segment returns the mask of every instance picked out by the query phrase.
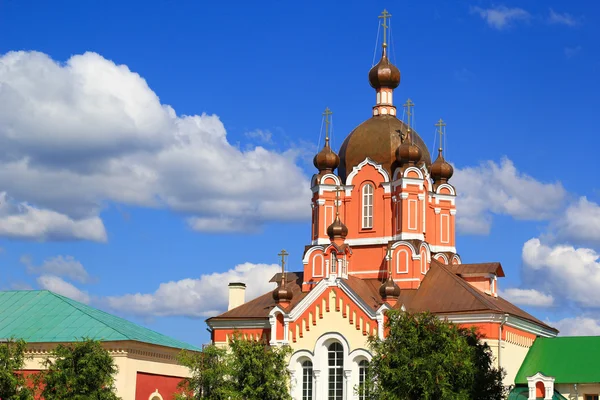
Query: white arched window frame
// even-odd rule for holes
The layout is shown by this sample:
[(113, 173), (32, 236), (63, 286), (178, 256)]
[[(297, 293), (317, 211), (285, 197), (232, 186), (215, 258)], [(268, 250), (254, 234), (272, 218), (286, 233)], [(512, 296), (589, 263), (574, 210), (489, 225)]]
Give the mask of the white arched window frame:
[(408, 265), (409, 265), (410, 254), (409, 254), (408, 250), (404, 249), (400, 249), (396, 254), (396, 273), (401, 274), (408, 273), (409, 271)]
[(344, 349), (341, 343), (337, 342), (331, 343), (328, 347), (328, 400), (343, 400), (344, 390)]
[(362, 191), (362, 229), (373, 229), (373, 208), (374, 192), (374, 188), (372, 184), (368, 183), (363, 186)]
[(368, 398), (368, 394), (365, 385), (367, 378), (368, 360), (364, 359), (358, 363), (358, 371), (359, 379), (358, 394), (359, 400), (365, 400)]
[(324, 276), (325, 268), (324, 256), (321, 254), (316, 254), (313, 259), (313, 277), (322, 277)]
[(305, 360), (302, 364), (302, 400), (313, 400), (313, 364), (311, 360)]

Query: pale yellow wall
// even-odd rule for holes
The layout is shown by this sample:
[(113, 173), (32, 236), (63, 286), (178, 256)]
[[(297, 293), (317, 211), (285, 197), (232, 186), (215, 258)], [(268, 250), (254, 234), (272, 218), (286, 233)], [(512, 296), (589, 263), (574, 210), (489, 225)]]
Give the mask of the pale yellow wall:
[[(351, 324), (349, 323), (350, 319), (348, 317), (344, 318), (341, 309), (337, 312), (332, 305), (329, 312), (323, 310), (323, 319), (316, 319), (316, 326), (311, 324), (310, 331), (304, 331), (301, 339), (297, 334), (297, 342), (295, 343), (290, 340), (290, 345), (294, 351), (305, 349), (313, 352), (316, 341), (319, 337), (326, 333), (336, 332), (344, 336), (348, 342), (350, 347), (350, 352), (358, 348), (368, 349), (367, 342), (368, 336), (362, 335), (362, 329), (357, 330), (355, 326), (356, 320)], [(376, 321), (363, 321), (369, 323), (371, 332), (377, 325)]]
[[(103, 347), (107, 348), (113, 357), (118, 368), (118, 372), (115, 378), (115, 385), (118, 396), (125, 400), (135, 400), (135, 395), (137, 372), (143, 372), (160, 375), (183, 377), (190, 377), (189, 369), (177, 364), (175, 360), (180, 350), (159, 346), (126, 341), (128, 342), (111, 342), (103, 343)], [(57, 345), (53, 343), (48, 344), (30, 344), (29, 347), (32, 358), (26, 361), (24, 369), (31, 370), (42, 370), (42, 362), (47, 356), (47, 352)]]
[(555, 389), (565, 397), (570, 400), (584, 400), (584, 394), (593, 394), (597, 395), (600, 394), (600, 384), (577, 384), (577, 390), (578, 396), (576, 396), (573, 384), (555, 384)]
[[(514, 380), (523, 361), (529, 349), (529, 347), (522, 346), (504, 341), (502, 342), (501, 361), (501, 367), (507, 372), (503, 382), (505, 386), (514, 385)], [(494, 359), (494, 365), (498, 367), (498, 340), (486, 340), (492, 351)]]

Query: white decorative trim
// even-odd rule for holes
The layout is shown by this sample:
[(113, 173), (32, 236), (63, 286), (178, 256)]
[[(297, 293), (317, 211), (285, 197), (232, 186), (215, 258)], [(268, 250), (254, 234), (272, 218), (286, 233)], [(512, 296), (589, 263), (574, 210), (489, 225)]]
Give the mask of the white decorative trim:
[(333, 178), (335, 182), (335, 185), (341, 185), (341, 181), (339, 177), (338, 176), (334, 174), (329, 173), (327, 174), (322, 176), (321, 178), (321, 182), (325, 181), (325, 179), (329, 178)]
[(363, 167), (368, 164), (374, 167), (383, 177), (385, 182), (389, 182), (390, 180), (389, 176), (387, 172), (381, 165), (372, 160), (368, 156), (363, 161), (353, 168), (351, 172), (346, 179), (346, 184), (351, 185), (354, 178)]
[(422, 279), (418, 278), (399, 278), (397, 279), (392, 279), (396, 282), (410, 282), (419, 281)]
[(434, 208), (435, 215), (436, 214), (440, 214), (441, 212), (441, 208)]
[(211, 329), (234, 329), (238, 328), (243, 329), (258, 328), (262, 329), (270, 327), (270, 323), (266, 320), (251, 320), (238, 319), (234, 320), (211, 320), (207, 321), (207, 323)]
[(446, 255), (446, 254), (439, 252), (441, 253), (435, 254), (434, 259), (437, 259), (438, 257), (442, 257), (445, 264), (449, 264), (450, 261)]
[(454, 215), (452, 216), (456, 215), (457, 210), (455, 209), (450, 209), (449, 211), (450, 215)]
[(536, 400), (536, 387), (537, 383), (541, 382), (544, 386), (544, 400), (552, 400), (554, 392), (554, 388), (555, 378), (543, 375), (541, 372), (537, 372), (536, 374), (530, 377), (527, 377), (529, 393), (529, 397), (528, 400)]
[(408, 198), (410, 194), (407, 192), (404, 192), (400, 193), (400, 198), (402, 199), (406, 199)]
[[(302, 261), (304, 265), (307, 265), (309, 261), (310, 257), (311, 254), (315, 251), (319, 250), (323, 252), (324, 252), (324, 247), (320, 246), (316, 245), (318, 246), (311, 247), (305, 254)], [(329, 244), (330, 242), (328, 239), (327, 243)]]
[(419, 179), (424, 179), (424, 176), (423, 171), (416, 167), (412, 166), (405, 168), (403, 175), (404, 178), (413, 179), (417, 179), (415, 178), (410, 178), (408, 177), (408, 173), (412, 171), (417, 173)]
[(326, 199), (318, 199), (315, 201), (317, 205), (321, 206), (325, 204), (326, 203)]
[(440, 201), (449, 201), (451, 205), (455, 205), (456, 196), (452, 195), (442, 194), (437, 193), (433, 195), (433, 196), (435, 200), (435, 204), (440, 204)]
[(417, 196), (418, 200), (419, 200), (423, 201), (425, 198), (425, 194), (423, 193), (419, 193)]
[(430, 250), (435, 253), (448, 252), (456, 253), (456, 249), (455, 246), (432, 245), (430, 245), (430, 246)]
[(424, 237), (423, 233), (403, 232), (401, 232), (393, 237), (394, 240), (419, 240), (423, 241)]
[(376, 270), (358, 271), (350, 272), (349, 275), (360, 275), (367, 274), (380, 273), (384, 273), (388, 271), (386, 269), (382, 269), (380, 270)]
[[(436, 194), (444, 196), (456, 196), (456, 192), (455, 188), (451, 185), (447, 183), (446, 183), (439, 185), (436, 190)], [(450, 195), (441, 194), (440, 191), (440, 190), (444, 188), (445, 188), (449, 189), (450, 193)]]
[(161, 394), (159, 392), (157, 388), (155, 391), (156, 392), (151, 393), (149, 397), (148, 396), (148, 400), (163, 400), (163, 398)]
[(388, 194), (391, 193), (391, 186), (390, 182), (383, 182), (382, 184), (381, 182), (381, 186), (384, 190), (384, 193)]
[(352, 192), (353, 188), (354, 190), (354, 185), (345, 185), (343, 187), (345, 191), (345, 195), (347, 196), (351, 196)]

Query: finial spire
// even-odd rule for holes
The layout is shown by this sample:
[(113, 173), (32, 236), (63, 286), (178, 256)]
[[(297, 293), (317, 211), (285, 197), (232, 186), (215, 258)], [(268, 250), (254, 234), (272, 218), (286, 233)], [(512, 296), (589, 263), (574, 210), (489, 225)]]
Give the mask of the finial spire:
[(380, 16), (378, 16), (379, 19), (383, 19), (382, 25), (383, 29), (383, 41), (382, 45), (384, 49), (387, 47), (387, 28), (389, 27), (386, 23), (388, 18), (389, 19), (393, 15), (389, 14), (385, 8)]
[(402, 105), (406, 108), (407, 120), (407, 125), (410, 132), (411, 129), (411, 117), (413, 114), (412, 109), (413, 109), (415, 105), (410, 98)]
[(329, 108), (327, 106), (326, 108), (322, 115), (324, 116), (325, 120), (326, 129), (325, 136), (325, 142), (327, 146), (329, 142), (329, 129), (331, 121), (330, 121), (329, 117), (333, 114)]
[(339, 198), (339, 194), (342, 189), (339, 185), (335, 187), (336, 197), (336, 218), (339, 217), (339, 202), (340, 202)]
[(446, 123), (440, 118), (438, 122), (434, 125), (437, 127), (438, 127), (437, 134), (438, 132), (440, 140), (439, 147), (439, 152), (441, 155), (443, 148), (443, 144), (442, 140), (444, 132), (444, 129), (446, 125)]
[(285, 283), (285, 257), (289, 255), (289, 253), (287, 253), (285, 249), (282, 249), (280, 253), (277, 255), (281, 257), (281, 268), (282, 274), (281, 281), (282, 287)]

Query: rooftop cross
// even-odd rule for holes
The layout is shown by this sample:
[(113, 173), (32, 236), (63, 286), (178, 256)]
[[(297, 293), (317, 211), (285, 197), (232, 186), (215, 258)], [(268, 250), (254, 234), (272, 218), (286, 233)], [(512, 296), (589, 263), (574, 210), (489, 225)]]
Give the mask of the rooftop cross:
[(388, 11), (384, 9), (381, 15), (377, 17), (380, 19), (383, 19), (382, 25), (383, 29), (383, 47), (387, 47), (387, 30), (388, 26), (386, 23), (387, 21), (392, 15), (387, 12)]
[(339, 194), (342, 190), (342, 189), (339, 185), (335, 187), (336, 197), (336, 217), (339, 217)]
[(329, 127), (331, 122), (329, 118), (332, 114), (331, 110), (327, 107), (326, 108), (322, 115), (324, 116), (325, 120), (326, 129), (326, 133), (325, 140), (327, 144), (329, 141)]
[(411, 128), (411, 123), (412, 109), (415, 105), (410, 98), (409, 98), (403, 106), (406, 108), (407, 120), (407, 124), (409, 131)]
[(434, 125), (437, 127), (438, 127), (438, 133), (440, 138), (439, 149), (440, 153), (442, 150), (442, 137), (444, 133), (444, 131), (443, 129), (446, 125), (446, 123), (440, 118), (438, 122)]
[(282, 277), (281, 279), (282, 285), (285, 283), (285, 257), (289, 255), (289, 253), (287, 253), (285, 249), (281, 249), (283, 250), (277, 255), (281, 257), (281, 261)]

